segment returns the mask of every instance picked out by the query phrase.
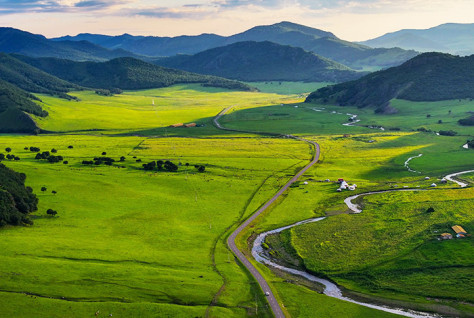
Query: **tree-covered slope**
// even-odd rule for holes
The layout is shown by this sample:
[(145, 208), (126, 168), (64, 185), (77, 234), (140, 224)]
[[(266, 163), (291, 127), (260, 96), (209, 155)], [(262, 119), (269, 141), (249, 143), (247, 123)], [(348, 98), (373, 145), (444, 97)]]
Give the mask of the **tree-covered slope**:
[(64, 94), (72, 90), (79, 90), (81, 87), (58, 78), (49, 74), (21, 61), (13, 56), (2, 53), (0, 53), (0, 78), (26, 91), (37, 93), (42, 93), (54, 95), (58, 95), (62, 97), (68, 97)]
[[(38, 198), (33, 194), (32, 188), (24, 186), (26, 178), (25, 174), (15, 172), (4, 165), (0, 163), (0, 227), (8, 224), (13, 225), (28, 224), (32, 224), (32, 221), (27, 217), (28, 213), (38, 210), (37, 209)], [(0, 158), (2, 158), (3, 154), (0, 154)]]
[(372, 107), (386, 111), (391, 99), (395, 98), (416, 101), (434, 101), (465, 98), (474, 98), (474, 55), (462, 57), (441, 53), (424, 53), (410, 60), (399, 66), (369, 74), (357, 80), (322, 88), (310, 94), (306, 101), (309, 102), (317, 100), (321, 102), (336, 103), (340, 105), (352, 105), (360, 107)]
[(40, 58), (20, 57), (23, 61), (46, 72), (65, 80), (85, 87), (109, 89), (114, 88), (126, 89), (131, 90), (164, 87), (180, 83), (201, 83), (206, 86), (210, 86), (241, 90), (252, 90), (252, 88), (245, 84), (213, 76), (200, 75), (178, 70), (166, 68), (148, 63), (134, 58), (119, 58), (104, 62), (77, 62), (69, 60), (50, 58)]
[(345, 66), (299, 48), (268, 42), (260, 42), (248, 41), (246, 42), (238, 42), (233, 44), (204, 51), (191, 56), (179, 56), (157, 60), (156, 64), (198, 73), (213, 75), (244, 81), (269, 81), (273, 80), (290, 81), (327, 81), (338, 82), (352, 80), (363, 75), (352, 70)]
[(49, 114), (45, 111), (41, 107), (32, 100), (38, 100), (34, 95), (30, 94), (11, 84), (0, 79), (0, 133), (37, 133), (39, 130), (35, 123), (27, 113), (43, 117)]
[(90, 60), (97, 61), (103, 61), (118, 57), (135, 56), (133, 53), (127, 52), (121, 49), (111, 50), (86, 41), (54, 41), (47, 39), (42, 35), (38, 35), (12, 28), (0, 28), (0, 52), (9, 53), (14, 53), (36, 57), (50, 57), (65, 58), (80, 61)]

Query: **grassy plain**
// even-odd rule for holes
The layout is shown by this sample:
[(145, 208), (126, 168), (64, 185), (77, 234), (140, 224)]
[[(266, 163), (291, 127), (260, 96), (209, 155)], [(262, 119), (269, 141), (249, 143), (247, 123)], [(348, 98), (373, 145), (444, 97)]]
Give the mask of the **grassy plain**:
[[(40, 199), (39, 211), (34, 215), (35, 226), (26, 228), (9, 228), (0, 230), (0, 245), (4, 256), (0, 265), (1, 289), (0, 305), (6, 316), (29, 317), (77, 317), (92, 316), (96, 310), (119, 317), (140, 316), (206, 316), (217, 317), (268, 316), (269, 312), (258, 286), (236, 262), (226, 247), (225, 240), (230, 231), (276, 192), (312, 155), (306, 143), (286, 139), (264, 138), (249, 134), (219, 131), (211, 123), (211, 118), (227, 106), (236, 105), (236, 110), (221, 120), (224, 125), (234, 128), (304, 135), (322, 144), (321, 162), (305, 174), (308, 185), (293, 188), (241, 237), (241, 248), (247, 248), (248, 238), (256, 233), (326, 213), (339, 214), (345, 210), (335, 184), (317, 181), (343, 177), (359, 185), (358, 192), (389, 187), (394, 184), (427, 187), (431, 181), (425, 181), (422, 176), (440, 177), (444, 174), (472, 167), (472, 151), (460, 149), (465, 137), (445, 137), (411, 131), (391, 132), (340, 125), (348, 119), (347, 112), (379, 118), (367, 111), (334, 107), (330, 112), (313, 110), (322, 106), (302, 104), (299, 96), (270, 93), (252, 93), (232, 92), (193, 85), (179, 85), (169, 88), (131, 92), (111, 97), (103, 97), (90, 92), (73, 93), (82, 100), (76, 103), (41, 95), (50, 117), (37, 120), (43, 129), (54, 133), (38, 136), (0, 135), (1, 150), (9, 145), (22, 160), (6, 164), (14, 169), (27, 174), (27, 184), (33, 187)], [(330, 298), (277, 276), (266, 267), (259, 265), (291, 317), (354, 317), (388, 317), (392, 315)], [(145, 161), (161, 159), (183, 164), (177, 173), (145, 173), (134, 157)], [(69, 161), (68, 165), (37, 162), (33, 153), (23, 150), (25, 146), (37, 146), (44, 150), (54, 148)], [(111, 166), (84, 166), (79, 163), (104, 153), (113, 158), (126, 157), (125, 162)], [(197, 122), (205, 127), (172, 129), (165, 127), (178, 122)], [(424, 174), (410, 173), (403, 165), (406, 159), (421, 152), (425, 155), (412, 161), (409, 166)], [(299, 93), (308, 89), (297, 84), (281, 83)], [(47, 218), (44, 211), (49, 208), (57, 209), (59, 217)], [(206, 173), (198, 174), (193, 164), (206, 165)], [(38, 191), (43, 185), (49, 189), (44, 193)], [(267, 91), (287, 94), (274, 88)]]
[[(2, 290), (9, 293), (1, 298), (4, 306), (25, 293), (38, 296), (31, 301), (46, 306), (53, 299), (70, 301), (77, 317), (90, 314), (91, 305), (81, 306), (77, 304), (95, 302), (98, 309), (112, 308), (115, 302), (122, 312), (126, 303), (132, 303), (130, 314), (152, 309), (170, 311), (187, 316), (193, 313), (201, 317), (223, 283), (213, 264), (213, 256), (220, 270), (231, 286), (217, 305), (216, 313), (241, 316), (255, 307), (255, 292), (248, 278), (225, 249), (216, 249), (216, 242), (226, 230), (245, 217), (247, 200), (264, 179), (277, 178), (294, 172), (294, 167), (307, 159), (307, 150), (296, 142), (273, 139), (194, 139), (122, 137), (66, 136), (2, 136), (1, 143), (12, 148), (22, 161), (6, 163), (13, 169), (28, 174), (27, 182), (38, 194), (40, 200), (39, 211), (33, 215), (35, 226), (25, 228), (10, 228), (0, 231), (3, 256), (0, 271), (2, 278)], [(183, 164), (178, 173), (145, 173), (131, 156), (147, 161), (161, 159)], [(34, 153), (22, 149), (30, 144), (45, 150), (56, 148), (69, 164), (51, 164), (34, 160)], [(127, 158), (125, 162), (112, 166), (84, 167), (80, 161), (101, 155), (102, 150), (117, 160), (122, 155)], [(46, 217), (45, 212), (49, 207), (58, 211), (58, 218)], [(197, 173), (194, 164), (205, 164), (206, 173)], [(12, 307), (21, 316), (28, 316), (32, 309), (23, 313)], [(38, 190), (44, 185), (49, 191), (42, 193)], [(185, 169), (186, 161), (192, 166)], [(58, 317), (64, 312), (58, 309)], [(269, 187), (275, 190), (269, 180)]]

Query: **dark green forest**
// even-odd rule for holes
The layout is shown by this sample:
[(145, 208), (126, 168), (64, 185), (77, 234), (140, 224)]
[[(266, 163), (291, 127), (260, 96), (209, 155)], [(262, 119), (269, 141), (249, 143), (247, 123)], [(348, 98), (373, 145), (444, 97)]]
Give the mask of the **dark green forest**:
[(8, 224), (13, 225), (17, 225), (26, 224), (31, 225), (33, 222), (29, 219), (28, 214), (37, 210), (38, 199), (30, 187), (25, 186), (26, 175), (22, 173), (18, 173), (12, 170), (0, 163), (0, 226), (4, 226)]

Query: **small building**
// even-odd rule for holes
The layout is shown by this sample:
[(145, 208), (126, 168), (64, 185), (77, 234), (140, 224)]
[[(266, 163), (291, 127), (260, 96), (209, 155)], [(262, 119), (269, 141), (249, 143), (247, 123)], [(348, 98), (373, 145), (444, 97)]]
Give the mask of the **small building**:
[(184, 126), (189, 128), (190, 127), (196, 127), (196, 123), (187, 123), (189, 124), (185, 124)]
[(344, 179), (343, 178), (339, 178), (338, 181), (340, 183), (344, 182)]
[(303, 182), (304, 185), (308, 185), (308, 182), (306, 181)]
[(182, 123), (178, 123), (170, 125), (170, 127), (174, 127), (174, 128), (178, 127), (182, 127), (185, 125)]
[(432, 187), (436, 187), (437, 185), (434, 183), (433, 182), (430, 186)]
[(430, 180), (430, 177), (426, 177), (423, 179), (427, 180)]
[(447, 182), (448, 181), (444, 178), (439, 181), (443, 184), (446, 184)]
[(350, 186), (349, 185), (348, 190), (353, 191), (355, 190), (355, 187), (354, 186)]
[(443, 240), (448, 240), (453, 238), (452, 234), (448, 233), (443, 233), (440, 235), (440, 239)]
[(455, 225), (453, 226), (452, 227), (452, 228), (457, 235), (455, 236), (460, 237), (461, 234), (463, 238), (467, 233), (468, 232), (459, 225)]

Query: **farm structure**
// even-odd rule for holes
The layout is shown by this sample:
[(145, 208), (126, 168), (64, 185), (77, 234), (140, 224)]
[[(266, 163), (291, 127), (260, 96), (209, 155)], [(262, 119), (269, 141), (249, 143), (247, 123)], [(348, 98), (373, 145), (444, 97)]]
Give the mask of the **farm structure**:
[(340, 185), (340, 186), (337, 190), (337, 192), (341, 192), (343, 190), (348, 190), (353, 191), (357, 188), (357, 184), (349, 185), (344, 179), (340, 178), (339, 177), (338, 182)]
[(456, 237), (461, 238), (465, 237), (467, 235), (467, 231), (459, 225), (453, 225), (452, 228), (456, 234)]
[(452, 234), (448, 233), (443, 233), (441, 234), (439, 239), (444, 240), (448, 240), (453, 238)]

